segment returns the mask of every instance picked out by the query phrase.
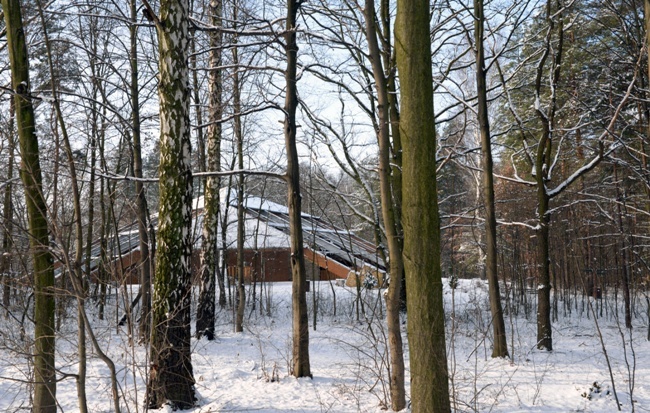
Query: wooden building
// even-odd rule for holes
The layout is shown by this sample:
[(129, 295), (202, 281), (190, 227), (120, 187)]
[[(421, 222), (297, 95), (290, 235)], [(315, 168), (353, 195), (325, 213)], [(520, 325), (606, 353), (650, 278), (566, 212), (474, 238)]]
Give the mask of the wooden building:
[[(244, 202), (245, 230), (244, 249), (245, 280), (272, 282), (291, 281), (288, 207), (255, 197), (247, 196)], [(325, 218), (302, 214), (304, 253), (307, 273), (310, 280), (325, 280), (346, 279), (351, 272), (359, 272), (363, 268), (373, 268), (380, 273), (386, 272), (374, 244), (362, 239), (349, 231), (334, 227)], [(137, 222), (121, 229), (117, 235), (106, 241), (107, 249), (106, 269), (112, 283), (139, 283), (138, 265), (140, 256)], [(226, 232), (225, 245), (220, 246), (220, 252), (226, 254), (227, 274), (232, 277), (236, 274), (237, 200), (233, 194), (226, 203), (227, 192), (222, 190), (221, 213), (227, 217), (225, 228), (218, 227), (218, 233)], [(201, 233), (203, 222), (203, 198), (199, 197), (195, 202), (193, 226), (194, 252), (192, 259), (193, 273), (198, 276), (200, 261)], [(94, 244), (91, 253), (91, 279), (96, 281), (101, 249), (99, 241)], [(151, 225), (155, 228), (157, 224), (157, 216), (151, 216)]]

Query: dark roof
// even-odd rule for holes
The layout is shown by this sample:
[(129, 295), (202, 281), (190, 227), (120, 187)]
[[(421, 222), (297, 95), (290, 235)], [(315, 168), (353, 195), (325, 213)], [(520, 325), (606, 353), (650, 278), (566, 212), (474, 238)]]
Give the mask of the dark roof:
[[(340, 263), (351, 269), (357, 269), (365, 263), (385, 271), (385, 267), (381, 261), (375, 245), (357, 236), (350, 231), (335, 227), (319, 217), (302, 213), (303, 240), (306, 247)], [(269, 226), (289, 235), (289, 218), (287, 208), (270, 202), (265, 201), (246, 203), (245, 212), (251, 216), (255, 217)], [(139, 235), (137, 221), (119, 229), (117, 237), (112, 235), (107, 243), (107, 253), (109, 260), (113, 261), (139, 249)], [(91, 262), (90, 269), (91, 273), (97, 270), (100, 260), (101, 244), (98, 239), (91, 247)], [(158, 218), (156, 214), (150, 218), (150, 224), (157, 228)], [(201, 216), (204, 209), (200, 208), (195, 211), (197, 216)], [(85, 251), (81, 260), (85, 263)]]
[[(350, 231), (335, 227), (319, 217), (309, 215), (302, 213), (303, 241), (306, 247), (327, 257), (335, 260), (351, 269), (359, 268), (365, 263), (385, 271), (385, 267), (381, 261), (375, 245), (357, 236)], [(289, 214), (283, 211), (268, 209), (250, 208), (246, 207), (246, 211), (257, 216), (262, 221), (268, 225), (289, 235)]]

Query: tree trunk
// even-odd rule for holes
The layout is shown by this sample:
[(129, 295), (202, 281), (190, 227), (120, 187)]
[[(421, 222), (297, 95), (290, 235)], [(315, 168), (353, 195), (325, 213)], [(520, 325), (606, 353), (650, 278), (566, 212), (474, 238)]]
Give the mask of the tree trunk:
[[(383, 54), (384, 71), (388, 73), (386, 81), (388, 106), (389, 110), (390, 134), (392, 138), (391, 147), (391, 154), (390, 162), (391, 172), (390, 176), (394, 208), (394, 219), (396, 231), (400, 238), (400, 248), (403, 248), (403, 235), (401, 219), (402, 195), (402, 151), (401, 136), (399, 128), (399, 109), (398, 94), (396, 82), (396, 60), (395, 49), (389, 46)], [(381, 19), (384, 37), (382, 41), (390, 45), (391, 35), (391, 8), (389, 0), (381, 0)], [(406, 312), (406, 286), (403, 260), (400, 252), (401, 268), (402, 266), (401, 275), (395, 275), (401, 278), (401, 287), (399, 292), (400, 310)]]
[[(647, 61), (647, 81), (650, 85), (650, 52), (647, 51), (650, 50), (650, 0), (644, 0), (644, 11), (645, 31), (646, 37), (645, 41), (646, 45)], [(648, 139), (650, 139), (650, 120), (648, 120)]]
[(379, 148), (379, 170), (381, 206), (389, 257), (389, 273), (391, 278), (386, 299), (388, 338), (390, 369), (390, 382), (391, 408), (395, 411), (401, 411), (406, 405), (404, 379), (403, 343), (401, 334), (400, 311), (400, 299), (403, 268), (402, 253), (402, 245), (395, 218), (395, 206), (393, 192), (391, 185), (389, 107), (387, 82), (384, 72), (377, 37), (377, 29), (375, 25), (375, 11), (374, 0), (365, 0), (365, 11), (366, 35), (377, 93), (378, 104), (377, 108), (379, 128), (377, 132)]
[[(614, 180), (616, 189), (617, 209), (617, 222), (621, 236), (621, 247), (620, 249), (622, 265), (621, 266), (622, 270), (621, 275), (625, 315), (625, 327), (628, 329), (632, 329), (632, 325), (630, 285), (629, 266), (627, 251), (628, 247), (628, 243), (626, 241), (627, 236), (625, 230), (623, 218), (623, 213), (627, 214), (627, 209), (626, 205), (625, 194), (621, 195), (617, 169), (616, 165), (614, 165)], [(623, 204), (623, 208), (621, 207), (621, 203)]]
[(148, 343), (151, 332), (151, 281), (149, 243), (147, 227), (148, 211), (143, 181), (139, 180), (143, 177), (141, 141), (139, 90), (138, 74), (137, 33), (137, 24), (138, 18), (135, 0), (130, 0), (131, 18), (130, 27), (130, 52), (131, 74), (130, 94), (132, 110), (132, 130), (133, 158), (133, 174), (136, 179), (135, 184), (138, 229), (139, 237), (140, 261), (139, 259), (141, 302), (141, 314), (139, 328), (139, 342)]
[(407, 287), (408, 337), (410, 352), (412, 412), (450, 412), (450, 405), (440, 261), (440, 234), (436, 184), (436, 136), (434, 114), (429, 28), (429, 2), (425, 0), (398, 0), (395, 27), (395, 40), (401, 88), (401, 106), (400, 129), (403, 147), (402, 204), (402, 220), (404, 232), (404, 249), (403, 253)]
[(474, 28), (476, 55), (476, 71), (478, 106), (478, 122), (481, 144), (483, 171), (483, 192), (485, 213), (486, 247), (486, 275), (488, 282), (490, 307), (491, 311), (494, 341), (492, 357), (507, 357), (508, 353), (505, 326), (498, 282), (497, 255), (497, 236), (493, 172), (493, 165), (490, 129), (488, 114), (486, 74), (483, 37), (484, 31), (484, 21), (483, 0), (474, 0)]
[[(202, 249), (201, 280), (197, 312), (196, 335), (198, 339), (204, 336), (209, 340), (214, 340), (215, 308), (215, 277), (219, 269), (218, 241), (216, 230), (218, 226), (220, 203), (220, 177), (208, 177), (206, 181), (204, 200), (204, 223), (202, 235)], [(217, 172), (221, 170), (221, 134), (222, 130), (220, 122), (222, 115), (222, 69), (217, 69), (221, 64), (221, 49), (222, 37), (221, 32), (210, 32), (210, 65), (212, 69), (209, 73), (209, 104), (208, 115), (209, 125), (207, 129), (207, 170)], [(222, 4), (221, 0), (211, 0), (209, 6), (210, 19), (213, 26), (221, 26)], [(222, 309), (225, 305), (225, 292), (222, 277), (219, 277), (219, 303)]]
[(299, 5), (297, 0), (287, 0), (287, 16), (285, 26), (285, 50), (287, 58), (287, 67), (285, 73), (286, 85), (284, 133), (287, 158), (288, 204), (289, 213), (292, 285), (293, 333), (292, 374), (296, 377), (311, 377), (309, 354), (309, 344), (308, 315), (306, 297), (306, 275), (303, 246), (303, 235), (301, 217), (301, 203), (299, 169), (298, 157), (296, 145), (296, 111), (298, 102), (297, 97), (296, 77), (297, 67), (296, 17)]
[(549, 203), (549, 198), (546, 191), (543, 181), (537, 185), (538, 207), (538, 224), (537, 237), (538, 259), (538, 284), (537, 289), (538, 297), (537, 320), (537, 349), (552, 351), (552, 337), (550, 293), (551, 288), (550, 281), (549, 231), (550, 217), (548, 213)]
[(56, 113), (56, 119), (55, 128), (60, 129), (69, 170), (73, 201), (75, 233), (74, 261), (68, 261), (67, 247), (64, 247), (66, 266), (70, 273), (74, 291), (77, 301), (78, 327), (78, 336), (77, 353), (79, 364), (77, 376), (77, 391), (79, 412), (84, 413), (88, 412), (86, 390), (87, 361), (86, 330), (83, 317), (85, 310), (86, 288), (81, 269), (83, 245), (83, 237), (82, 214), (79, 184), (78, 183), (75, 162), (66, 125), (64, 121), (58, 98), (58, 90), (52, 55), (52, 49), (47, 30), (46, 22), (40, 0), (37, 4), (43, 32), (50, 78), (50, 85), (53, 98), (52, 102)]
[[(650, 52), (647, 51), (650, 50), (650, 0), (644, 0), (644, 10), (645, 32), (646, 36), (645, 41), (647, 60), (646, 64), (647, 68), (647, 73), (646, 84), (650, 86)], [(646, 102), (650, 101), (650, 88), (646, 88), (646, 99), (645, 108), (647, 129), (646, 132), (646, 142), (650, 140), (650, 104)], [(643, 138), (641, 141), (641, 147), (643, 155), (642, 157), (645, 174), (647, 170), (647, 157)], [(646, 182), (646, 193), (648, 200), (646, 203), (646, 210), (650, 213), (650, 183)], [(649, 331), (650, 333), (650, 326)]]
[(190, 143), (190, 99), (188, 62), (189, 30), (188, 0), (162, 0), (160, 6), (160, 18), (154, 18), (158, 35), (160, 80), (158, 89), (160, 104), (160, 143), (161, 148), (159, 172), (160, 184), (160, 200), (152, 314), (151, 360), (146, 403), (149, 408), (159, 408), (169, 403), (173, 409), (186, 409), (194, 406), (195, 400), (190, 341), (191, 261), (192, 246), (191, 235), (192, 186)]
[[(105, 266), (108, 261), (107, 258), (107, 239), (109, 232), (109, 216), (105, 202), (106, 183), (104, 179), (100, 179), (100, 191), (99, 195), (100, 203), (100, 212), (101, 218), (99, 240), (100, 240), (100, 260), (97, 269), (97, 282), (99, 287), (98, 312), (98, 319), (104, 321), (106, 288), (106, 268)], [(103, 158), (104, 146), (104, 136), (100, 140), (100, 157)]]
[[(244, 174), (240, 172), (237, 179), (237, 275), (236, 283), (237, 289), (235, 332), (243, 332), (243, 322), (246, 300), (244, 284), (244, 242), (245, 236), (244, 217)], [(234, 120), (234, 132), (236, 141), (237, 159), (238, 168), (240, 171), (244, 169), (243, 156), (243, 135), (241, 119), (241, 95), (239, 70), (236, 69), (233, 74), (233, 98)], [(236, 35), (232, 39), (233, 47), (232, 51), (233, 57), (233, 64), (237, 69), (239, 62), (238, 48), (237, 45), (238, 39)], [(236, 23), (238, 18), (238, 9), (239, 5), (236, 0), (234, 4), (233, 21), (235, 22), (234, 29), (237, 29)]]
[[(193, 102), (195, 107), (196, 119), (197, 147), (197, 160), (199, 172), (206, 172), (207, 163), (206, 158), (206, 153), (203, 120), (203, 107), (200, 98), (200, 92), (201, 86), (198, 79), (196, 44), (196, 31), (194, 31), (191, 43), (191, 57), (190, 57), (192, 64), (192, 82)], [(191, 0), (193, 5), (194, 1), (195, 0)]]
[(97, 43), (91, 28), (88, 34), (94, 38), (91, 41), (92, 52), (89, 55), (91, 73), (93, 77), (92, 88), (91, 116), (90, 157), (90, 170), (88, 188), (88, 197), (87, 216), (88, 222), (86, 230), (85, 261), (85, 270), (86, 281), (87, 283), (91, 276), (92, 253), (92, 249), (95, 233), (94, 234), (95, 216), (95, 186), (96, 176), (95, 172), (97, 157), (98, 130), (99, 116), (97, 105), (97, 98), (99, 94), (100, 83), (96, 63), (96, 47)]
[(39, 159), (39, 146), (36, 134), (34, 112), (31, 97), (29, 73), (29, 63), (21, 13), (20, 2), (16, 0), (2, 0), (13, 87), (15, 92), (16, 117), (21, 155), (21, 163), (20, 174), (24, 187), (30, 237), (30, 246), (33, 257), (34, 283), (34, 331), (35, 337), (34, 360), (34, 399), (33, 411), (37, 413), (56, 412), (55, 337), (55, 307), (53, 259), (49, 246), (49, 236), (47, 214), (47, 205), (43, 195), (42, 177)]
[[(538, 275), (537, 286), (538, 298), (537, 321), (537, 349), (552, 351), (552, 337), (550, 292), (551, 288), (550, 277), (549, 228), (550, 223), (549, 206), (550, 198), (547, 187), (549, 170), (552, 158), (552, 133), (555, 126), (555, 113), (557, 109), (557, 96), (555, 92), (561, 71), (561, 62), (563, 42), (563, 27), (562, 14), (552, 15), (551, 0), (548, 0), (546, 8), (547, 20), (549, 25), (545, 42), (545, 49), (538, 63), (535, 82), (535, 96), (537, 101), (541, 101), (543, 83), (542, 79), (547, 59), (551, 56), (551, 89), (550, 102), (545, 113), (538, 104), (536, 111), (542, 127), (535, 158), (535, 166), (534, 175), (536, 182), (538, 203), (537, 210), (538, 227), (537, 232), (538, 264)], [(558, 40), (556, 45), (552, 45), (552, 33), (555, 28), (554, 17), (558, 17)]]
[(15, 100), (11, 99), (10, 102), (9, 124), (7, 138), (8, 161), (6, 182), (4, 190), (3, 217), (3, 239), (0, 260), (0, 273), (3, 277), (2, 281), (3, 285), (3, 304), (5, 308), (5, 318), (9, 317), (11, 300), (11, 286), (13, 281), (11, 275), (11, 251), (13, 247), (13, 189), (14, 167), (15, 142), (14, 135)]

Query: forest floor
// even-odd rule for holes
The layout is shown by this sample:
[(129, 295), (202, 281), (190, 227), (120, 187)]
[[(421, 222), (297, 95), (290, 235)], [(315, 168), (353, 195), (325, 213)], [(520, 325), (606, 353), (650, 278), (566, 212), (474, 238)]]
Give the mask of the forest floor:
[[(537, 351), (534, 296), (528, 296), (530, 303), (506, 312), (510, 359), (492, 359), (490, 319), (486, 283), (480, 280), (462, 280), (453, 292), (444, 279), (449, 369), (453, 411), (462, 412), (617, 412), (616, 393), (622, 411), (650, 412), (650, 342), (646, 341), (648, 324), (645, 301), (640, 295), (635, 303), (634, 329), (631, 336), (616, 316), (615, 306), (623, 304), (612, 295), (598, 304), (605, 303), (598, 321), (614, 381), (610, 380), (610, 372), (592, 313), (587, 319), (588, 301), (580, 295), (571, 304), (571, 314), (560, 300), (553, 332), (554, 352)], [(363, 290), (359, 301), (356, 290), (326, 282), (311, 284), (317, 291), (308, 293), (310, 312), (310, 357), (313, 379), (295, 379), (289, 375), (291, 351), (291, 287), (289, 283), (266, 284), (263, 295), (264, 309), (248, 307), (244, 333), (233, 333), (231, 310), (223, 310), (218, 314), (217, 340), (192, 341), (192, 357), (198, 402), (194, 412), (380, 412), (388, 406), (387, 357), (381, 291)], [(100, 345), (116, 364), (123, 412), (143, 412), (147, 359), (146, 346), (129, 345), (128, 326), (116, 327), (115, 294), (106, 309), (107, 318), (99, 321), (94, 304), (89, 300), (88, 308)], [(31, 368), (26, 355), (30, 353), (29, 339), (20, 340), (20, 310), (14, 309), (13, 317), (0, 319), (0, 412), (29, 412)], [(62, 412), (78, 412), (75, 375), (77, 371), (76, 310), (71, 306), (57, 338), (57, 365), (60, 379), (56, 395)], [(87, 389), (89, 412), (112, 412), (109, 369), (89, 346)], [(404, 323), (407, 395), (409, 390), (408, 351)], [(313, 325), (313, 296), (317, 297), (317, 326)], [(29, 321), (25, 321), (26, 337), (30, 337)], [(121, 291), (119, 302), (129, 298)]]

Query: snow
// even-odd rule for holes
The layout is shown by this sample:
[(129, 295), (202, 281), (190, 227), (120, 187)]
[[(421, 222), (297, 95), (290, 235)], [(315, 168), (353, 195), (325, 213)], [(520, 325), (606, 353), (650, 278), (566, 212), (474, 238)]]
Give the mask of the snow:
[[(319, 298), (317, 330), (312, 327), (312, 292), (307, 293), (310, 309), (310, 357), (313, 379), (296, 379), (288, 374), (291, 355), (291, 283), (266, 284), (263, 297), (264, 311), (248, 309), (244, 333), (233, 333), (231, 309), (218, 310), (216, 331), (217, 339), (211, 342), (192, 339), (192, 357), (198, 404), (191, 412), (379, 412), (388, 400), (388, 385), (384, 362), (386, 355), (382, 337), (386, 334), (383, 320), (385, 308), (380, 309), (382, 290), (365, 290), (361, 292), (367, 317), (357, 318), (357, 309), (354, 305), (356, 290), (325, 282), (311, 283)], [(454, 394), (451, 407), (456, 411), (507, 412), (616, 412), (608, 369), (593, 319), (587, 319), (587, 299), (579, 295), (569, 316), (559, 302), (559, 318), (553, 328), (554, 352), (536, 350), (535, 307), (520, 308), (518, 314), (507, 312), (505, 318), (511, 359), (492, 359), (487, 286), (483, 280), (461, 280), (453, 292), (444, 279), (450, 387)], [(643, 299), (637, 300), (638, 314), (633, 320), (635, 328), (631, 336), (615, 319), (613, 293), (606, 302), (608, 306), (598, 320), (612, 367), (617, 392), (623, 411), (631, 411), (630, 386), (634, 378), (633, 397), (637, 412), (650, 410), (650, 347), (645, 339), (647, 324)], [(116, 364), (123, 411), (141, 412), (144, 397), (147, 359), (145, 345), (130, 346), (126, 326), (116, 329), (115, 288), (107, 302), (105, 321), (97, 319), (95, 302), (89, 299), (87, 309), (101, 346)], [(30, 368), (24, 355), (29, 352), (30, 325), (27, 321), (27, 341), (19, 340), (21, 308), (13, 307), (14, 318), (0, 318), (0, 412), (28, 411)], [(72, 299), (57, 339), (58, 401), (62, 412), (78, 412), (75, 377), (62, 375), (77, 373), (76, 314)], [(90, 412), (112, 412), (109, 371), (89, 345), (87, 391)], [(121, 291), (117, 301), (121, 305), (131, 300)], [(137, 294), (137, 286), (126, 288), (130, 296)], [(408, 390), (408, 349), (405, 343), (407, 374), (406, 381)], [(332, 288), (336, 291), (336, 316), (334, 310)], [(269, 315), (265, 306), (271, 302)], [(405, 324), (402, 335), (406, 343)]]
[[(261, 198), (247, 195), (244, 200), (244, 204), (246, 208), (265, 210), (271, 212), (275, 212), (288, 214), (289, 212), (288, 207), (266, 200), (262, 200)], [(236, 197), (235, 200), (232, 204), (236, 205)]]

